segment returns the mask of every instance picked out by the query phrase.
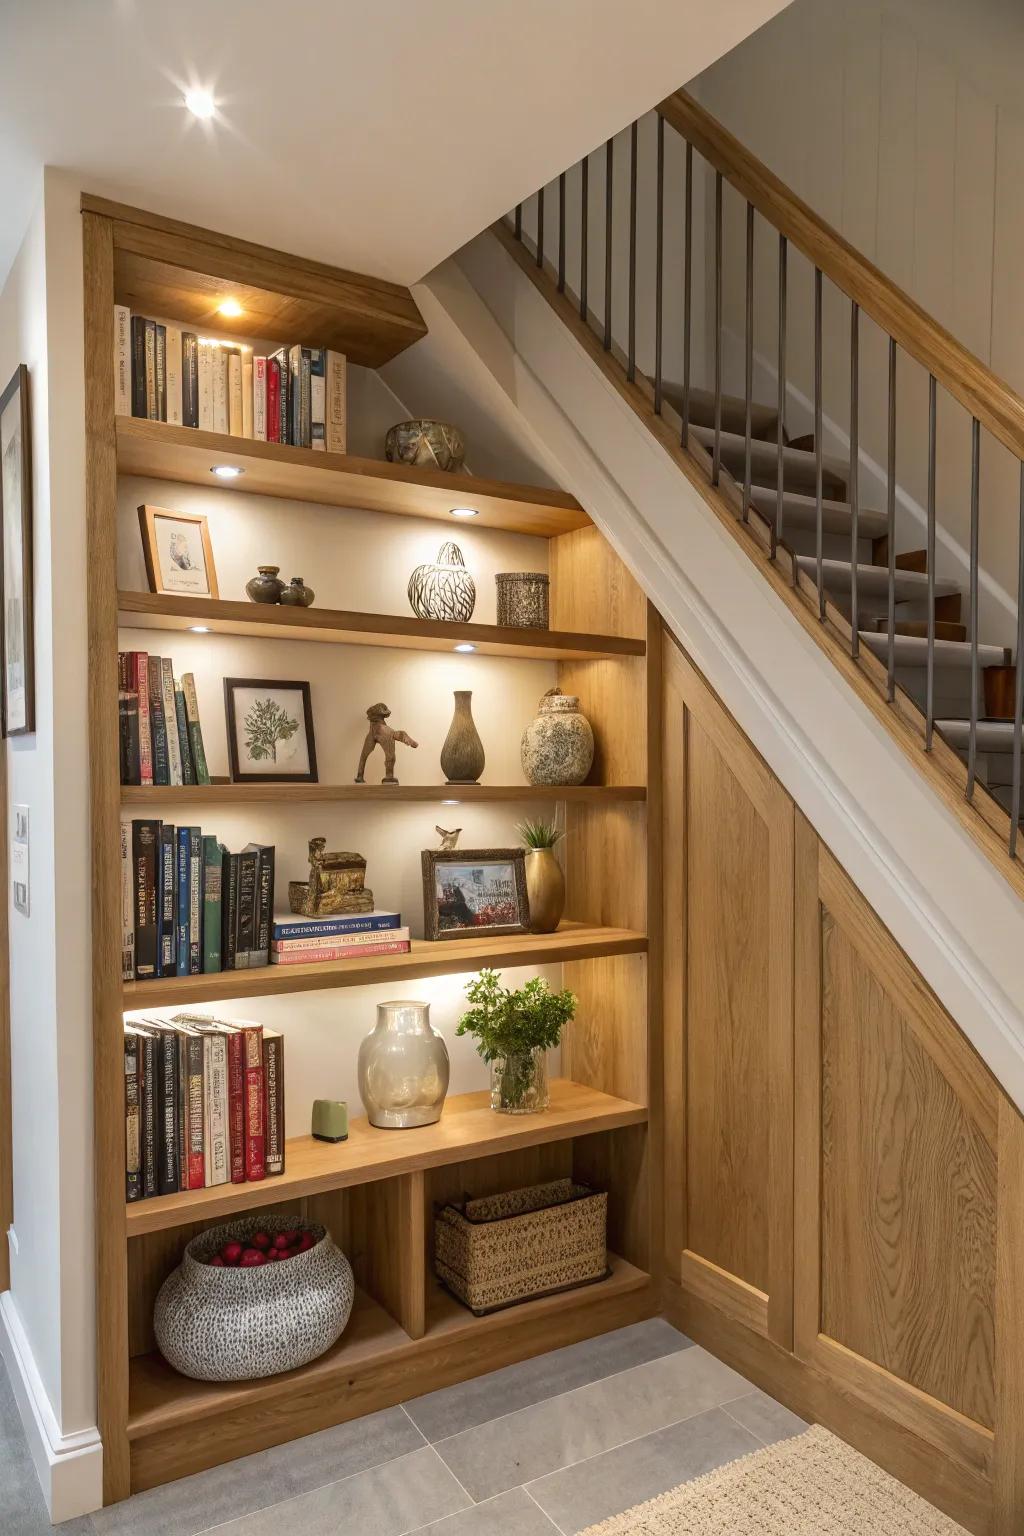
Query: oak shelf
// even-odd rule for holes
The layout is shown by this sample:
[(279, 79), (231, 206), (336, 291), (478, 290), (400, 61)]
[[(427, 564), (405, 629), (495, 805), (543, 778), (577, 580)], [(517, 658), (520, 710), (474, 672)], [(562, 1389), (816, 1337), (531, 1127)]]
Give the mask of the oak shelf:
[(288, 1139), (285, 1174), (259, 1182), (223, 1185), (151, 1198), (126, 1205), (126, 1219), (129, 1238), (267, 1205), (473, 1158), (511, 1151), (648, 1121), (647, 1108), (573, 1082), (555, 1079), (550, 1088), (551, 1104), (546, 1112), (516, 1117), (492, 1112), (488, 1090), (449, 1097), (439, 1123), (398, 1133), (372, 1127), (364, 1117), (351, 1122), (348, 1141), (333, 1146), (306, 1136)]
[(212, 633), (242, 635), (253, 638), (367, 645), (387, 648), (450, 651), (459, 643), (472, 643), (478, 654), (533, 660), (586, 660), (644, 656), (647, 648), (644, 639), (567, 631), (517, 629), (485, 624), (426, 621), (412, 617), (327, 609), (255, 604), (251, 602), (123, 591), (118, 593), (118, 623), (125, 628), (186, 631), (201, 623)]
[(177, 1374), (155, 1351), (130, 1360), (128, 1438), (135, 1442), (179, 1429), (189, 1431), (201, 1422), (314, 1392), (325, 1395), (350, 1386), (353, 1378), (380, 1371), (385, 1376), (396, 1373), (408, 1382), (416, 1380), (417, 1356), (430, 1357), (440, 1343), (447, 1347), (467, 1338), (541, 1328), (547, 1318), (606, 1305), (630, 1292), (648, 1290), (651, 1276), (609, 1251), (609, 1277), (604, 1281), (532, 1301), (478, 1318), (433, 1283), (427, 1309), (427, 1328), (423, 1337), (413, 1341), (387, 1312), (361, 1289), (357, 1289), (351, 1319), (336, 1345), (308, 1366), (258, 1381), (235, 1383), (199, 1382)]
[(263, 967), (189, 976), (122, 983), (123, 1007), (136, 1010), (173, 1005), (184, 1007), (207, 1002), (295, 993), (475, 971), (483, 967), (541, 965), (606, 956), (644, 953), (647, 949), (647, 935), (626, 929), (565, 922), (554, 934), (515, 934), (502, 937), (440, 941), (412, 940), (411, 952), (308, 964)]
[(589, 785), (567, 786), (468, 784), (411, 785), (363, 784), (264, 784), (216, 783), (198, 786), (121, 786), (121, 805), (142, 807), (172, 803), (199, 808), (224, 805), (386, 802), (429, 803), (459, 802), (463, 804), (513, 802), (549, 803), (561, 801), (595, 806), (622, 801), (645, 801), (648, 790), (642, 785)]
[[(564, 492), (473, 476), (418, 468), (354, 456), (326, 453), (119, 415), (116, 420), (117, 471), (121, 474), (168, 480), (328, 505), (453, 522), (451, 508), (470, 505), (478, 510), (474, 525), (549, 538), (588, 526), (591, 521), (574, 497)], [(232, 464), (245, 472), (234, 482), (215, 479), (210, 472), (214, 464)]]

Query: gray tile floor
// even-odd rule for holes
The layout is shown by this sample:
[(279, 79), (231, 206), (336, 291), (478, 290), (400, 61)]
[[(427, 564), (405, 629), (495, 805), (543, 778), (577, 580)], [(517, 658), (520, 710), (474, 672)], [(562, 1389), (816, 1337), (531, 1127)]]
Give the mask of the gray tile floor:
[[(573, 1536), (583, 1528), (761, 1446), (801, 1431), (803, 1422), (663, 1321), (657, 1318), (612, 1332), (146, 1493), (61, 1528), (62, 1536), (191, 1536), (215, 1530), (222, 1536), (278, 1529), (314, 1536), (395, 1536), (428, 1530), (437, 1536)], [(0, 1374), (0, 1528), (5, 1536), (40, 1536), (50, 1529), (7, 1382)]]

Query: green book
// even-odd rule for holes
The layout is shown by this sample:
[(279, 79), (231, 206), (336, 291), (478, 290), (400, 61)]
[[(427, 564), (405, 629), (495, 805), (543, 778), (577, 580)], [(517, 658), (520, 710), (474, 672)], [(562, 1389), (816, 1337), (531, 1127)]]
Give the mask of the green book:
[(204, 749), (194, 677), (193, 673), (186, 673), (182, 675), (181, 681), (185, 704), (189, 739), (197, 784), (207, 785), (211, 782)]
[(220, 972), (222, 968), (221, 945), (222, 923), (222, 870), (224, 849), (215, 836), (204, 835), (202, 840), (204, 881), (203, 890), (203, 973)]

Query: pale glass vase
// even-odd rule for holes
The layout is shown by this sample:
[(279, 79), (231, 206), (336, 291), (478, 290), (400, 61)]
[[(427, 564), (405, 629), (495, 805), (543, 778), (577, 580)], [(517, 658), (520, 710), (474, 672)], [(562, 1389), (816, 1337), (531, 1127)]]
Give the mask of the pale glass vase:
[(538, 1048), (531, 1051), (498, 1058), (491, 1062), (491, 1108), (495, 1111), (508, 1114), (527, 1114), (546, 1110), (549, 1103), (547, 1071), (547, 1052)]

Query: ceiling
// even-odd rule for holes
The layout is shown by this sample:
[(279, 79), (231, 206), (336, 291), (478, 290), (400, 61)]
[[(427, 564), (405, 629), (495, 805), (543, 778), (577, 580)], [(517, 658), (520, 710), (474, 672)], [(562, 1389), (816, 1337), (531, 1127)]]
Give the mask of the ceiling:
[[(192, 0), (0, 0), (0, 282), (6, 274), (38, 195), (43, 164), (71, 169), (86, 190), (327, 262), (406, 283), (414, 282), (518, 201), (702, 69), (783, 7), (782, 0), (534, 0)], [(181, 95), (190, 84), (209, 88), (218, 104), (215, 119), (202, 124), (184, 109)]]

